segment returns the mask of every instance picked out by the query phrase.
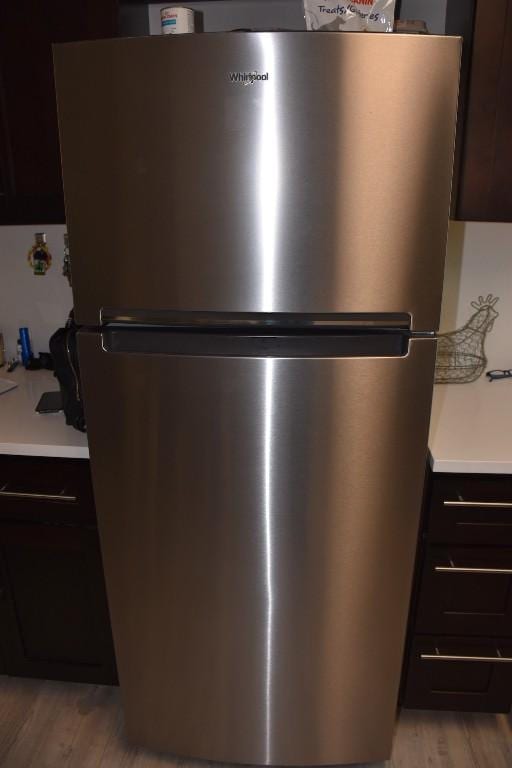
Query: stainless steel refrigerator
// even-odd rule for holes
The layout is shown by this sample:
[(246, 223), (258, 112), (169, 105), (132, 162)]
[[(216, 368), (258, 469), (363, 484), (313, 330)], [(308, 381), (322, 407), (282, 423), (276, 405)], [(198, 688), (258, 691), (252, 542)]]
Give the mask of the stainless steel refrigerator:
[(83, 327), (79, 344), (94, 486), (127, 734), (132, 742), (184, 756), (239, 763), (312, 765), (381, 760), (389, 756), (395, 717), (423, 482), (447, 228), (457, 94), (460, 40), (453, 38), (408, 35), (273, 32), (212, 34), (109, 40), (56, 46), (55, 58), (67, 223), (70, 241), (76, 318)]

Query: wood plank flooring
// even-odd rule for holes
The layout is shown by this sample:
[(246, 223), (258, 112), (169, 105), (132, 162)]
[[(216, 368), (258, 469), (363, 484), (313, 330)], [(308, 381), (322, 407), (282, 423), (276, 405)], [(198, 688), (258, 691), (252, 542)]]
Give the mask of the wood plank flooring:
[[(0, 676), (0, 767), (8, 768), (204, 768), (207, 764), (164, 757), (131, 747), (124, 741), (119, 689), (107, 687), (38, 681)], [(409, 711), (403, 711), (397, 725), (392, 761), (371, 768), (512, 768), (512, 717), (504, 715), (484, 715)]]

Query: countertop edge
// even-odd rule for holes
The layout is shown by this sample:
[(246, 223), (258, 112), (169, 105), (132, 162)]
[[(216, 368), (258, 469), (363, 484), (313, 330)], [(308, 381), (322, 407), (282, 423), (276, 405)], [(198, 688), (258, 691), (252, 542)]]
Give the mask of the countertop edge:
[(18, 443), (0, 443), (0, 455), (13, 455), (39, 457), (72, 458), (89, 459), (89, 452), (88, 447), (80, 447), (55, 445), (30, 444), (26, 443), (22, 444)]
[(485, 474), (512, 475), (512, 462), (494, 461), (473, 461), (445, 459), (435, 459), (429, 449), (429, 463), (431, 468), (434, 473), (457, 474)]

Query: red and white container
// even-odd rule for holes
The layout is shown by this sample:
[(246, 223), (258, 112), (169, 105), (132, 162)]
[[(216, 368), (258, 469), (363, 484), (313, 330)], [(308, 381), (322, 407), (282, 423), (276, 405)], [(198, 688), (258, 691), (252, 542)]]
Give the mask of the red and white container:
[(160, 10), (161, 18), (162, 34), (174, 34), (191, 33), (195, 31), (195, 15), (193, 10), (185, 7), (167, 7)]

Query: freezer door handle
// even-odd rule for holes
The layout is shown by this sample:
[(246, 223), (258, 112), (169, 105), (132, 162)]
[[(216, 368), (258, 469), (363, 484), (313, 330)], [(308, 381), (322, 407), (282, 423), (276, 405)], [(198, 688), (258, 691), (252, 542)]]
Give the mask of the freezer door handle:
[(252, 312), (210, 312), (194, 311), (154, 310), (126, 308), (101, 307), (99, 311), (99, 327), (111, 325), (165, 327), (169, 328), (250, 329), (264, 328), (324, 330), (349, 328), (358, 329), (385, 328), (407, 331), (412, 327), (412, 319), (410, 313), (404, 312), (369, 313), (365, 312), (340, 313)]

